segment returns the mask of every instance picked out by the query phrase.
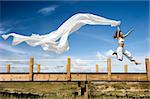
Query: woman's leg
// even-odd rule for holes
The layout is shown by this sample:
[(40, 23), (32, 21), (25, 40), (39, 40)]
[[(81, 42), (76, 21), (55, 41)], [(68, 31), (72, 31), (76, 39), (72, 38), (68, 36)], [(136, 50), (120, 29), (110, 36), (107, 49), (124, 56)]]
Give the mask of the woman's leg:
[(123, 53), (130, 61), (135, 63), (137, 65), (141, 63), (136, 62), (132, 55), (129, 51), (125, 50), (124, 49)]
[(118, 47), (116, 52), (117, 54), (117, 59), (121, 61), (123, 60), (123, 47)]

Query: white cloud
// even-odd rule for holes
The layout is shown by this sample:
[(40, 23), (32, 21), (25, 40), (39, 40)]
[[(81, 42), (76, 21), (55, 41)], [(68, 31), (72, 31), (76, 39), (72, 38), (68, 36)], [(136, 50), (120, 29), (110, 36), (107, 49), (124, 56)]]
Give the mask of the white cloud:
[(114, 52), (111, 48), (110, 50), (109, 50), (104, 54), (108, 57), (113, 58), (116, 56), (112, 55)]
[(78, 66), (87, 66), (88, 62), (85, 61), (80, 59), (75, 59), (73, 63), (73, 65)]
[(50, 14), (51, 12), (55, 11), (58, 6), (56, 5), (52, 5), (54, 6), (45, 7), (39, 10), (38, 9), (38, 13), (40, 13), (44, 15)]
[(13, 48), (13, 47), (9, 45), (4, 43), (0, 43), (0, 50), (6, 51), (19, 54), (25, 54), (25, 52), (19, 49), (15, 48)]
[(96, 53), (96, 58), (100, 60), (106, 60), (107, 58), (107, 57), (103, 55), (99, 52)]
[(96, 58), (100, 60), (106, 60), (108, 58), (112, 58), (116, 57), (112, 55), (114, 51), (110, 49), (110, 50), (107, 51), (103, 54), (102, 54), (99, 52), (96, 53)]

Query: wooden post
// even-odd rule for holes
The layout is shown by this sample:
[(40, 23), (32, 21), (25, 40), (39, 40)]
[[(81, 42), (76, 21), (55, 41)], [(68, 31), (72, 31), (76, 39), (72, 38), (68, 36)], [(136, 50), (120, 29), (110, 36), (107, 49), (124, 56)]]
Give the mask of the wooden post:
[(85, 82), (85, 87), (84, 98), (87, 99), (88, 99), (88, 89), (89, 91), (88, 85), (88, 81)]
[(100, 72), (99, 71), (98, 64), (96, 64), (96, 73)]
[(78, 81), (78, 96), (81, 96), (81, 90), (82, 84), (81, 86), (82, 82), (80, 81)]
[(80, 95), (83, 96), (85, 91), (85, 84), (82, 80), (81, 84), (80, 89), (81, 87), (80, 91), (81, 89), (80, 93), (81, 91)]
[(10, 64), (8, 64), (7, 63), (6, 68), (7, 73), (10, 73)]
[(88, 96), (92, 96), (91, 95), (92, 83), (92, 81), (88, 81), (88, 87), (89, 93), (88, 91)]
[(128, 65), (126, 64), (125, 63), (124, 68), (125, 73), (129, 72), (128, 71)]
[(80, 95), (85, 97), (86, 88), (86, 84), (85, 81), (81, 81), (80, 86)]
[(107, 61), (107, 68), (108, 76), (108, 80), (111, 80), (111, 58), (108, 58)]
[(145, 61), (146, 68), (147, 76), (147, 80), (150, 81), (150, 59), (148, 58), (146, 58)]
[(69, 80), (70, 82), (71, 78), (70, 70), (71, 68), (71, 59), (70, 56), (67, 60), (67, 80)]
[(40, 64), (38, 64), (37, 73), (40, 73)]
[(33, 81), (33, 70), (34, 62), (34, 58), (30, 58), (29, 66), (30, 64), (29, 70), (30, 68), (29, 73), (29, 77), (30, 81)]
[(81, 81), (78, 81), (78, 87), (81, 87)]

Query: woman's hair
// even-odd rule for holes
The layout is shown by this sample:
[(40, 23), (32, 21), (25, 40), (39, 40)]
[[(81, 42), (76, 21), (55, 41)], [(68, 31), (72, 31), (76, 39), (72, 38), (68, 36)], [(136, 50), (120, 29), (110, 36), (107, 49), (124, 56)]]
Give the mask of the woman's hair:
[[(113, 37), (114, 39), (117, 38), (117, 32), (118, 32), (117, 30), (114, 36), (113, 34)], [(121, 31), (119, 29), (119, 37), (121, 37)]]

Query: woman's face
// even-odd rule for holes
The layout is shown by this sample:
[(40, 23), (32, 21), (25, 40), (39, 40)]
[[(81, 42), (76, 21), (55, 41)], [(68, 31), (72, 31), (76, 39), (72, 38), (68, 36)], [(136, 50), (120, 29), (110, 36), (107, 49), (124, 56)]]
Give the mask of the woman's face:
[(121, 31), (119, 36), (122, 37), (123, 37), (123, 36)]

